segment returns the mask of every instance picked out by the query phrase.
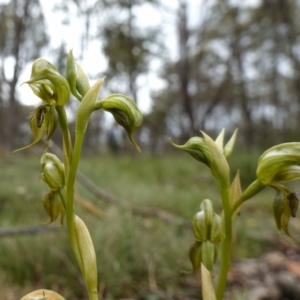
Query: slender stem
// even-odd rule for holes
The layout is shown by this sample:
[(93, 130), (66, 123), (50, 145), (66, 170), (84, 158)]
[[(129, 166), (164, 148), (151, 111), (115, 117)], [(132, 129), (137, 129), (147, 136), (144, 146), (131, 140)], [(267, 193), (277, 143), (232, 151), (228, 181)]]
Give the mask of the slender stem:
[(72, 159), (72, 144), (69, 130), (68, 126), (68, 122), (65, 110), (63, 106), (56, 106), (56, 112), (57, 110), (59, 124), (62, 132), (63, 138), (63, 151), (64, 155), (65, 173), (66, 180), (67, 180), (70, 168), (70, 166)]
[(251, 184), (250, 184), (246, 190), (245, 190), (241, 196), (234, 204), (232, 208), (232, 215), (245, 201), (250, 199), (257, 194), (263, 189), (265, 188), (265, 184), (264, 186), (260, 181), (256, 180)]
[(217, 300), (222, 300), (225, 289), (227, 276), (229, 270), (231, 257), (232, 239), (232, 226), (230, 202), (229, 192), (229, 188), (227, 189), (221, 189), (221, 193), (223, 205), (224, 219), (224, 229), (225, 237), (222, 242), (221, 249), (221, 264), (219, 274), (218, 282), (216, 292), (216, 296)]
[[(68, 224), (69, 234), (71, 241), (72, 247), (78, 262), (81, 269), (82, 274), (86, 277), (83, 259), (80, 252), (78, 244), (78, 240), (75, 232), (74, 221), (75, 216), (74, 209), (74, 189), (77, 171), (80, 158), (81, 151), (84, 138), (84, 132), (76, 132), (76, 136), (75, 140), (73, 156), (69, 176), (67, 186), (67, 220)], [(98, 300), (98, 292), (96, 286), (87, 284), (88, 296), (89, 294), (89, 300)]]
[[(55, 107), (58, 114), (59, 124), (61, 128), (63, 136), (63, 144), (65, 168), (66, 188), (66, 192), (61, 190), (61, 198), (65, 206), (66, 210), (66, 215), (68, 231), (69, 236), (71, 245), (80, 268), (81, 272), (86, 280), (86, 271), (84, 267), (84, 262), (79, 248), (78, 239), (75, 228), (75, 219), (76, 217), (74, 209), (74, 201), (75, 185), (76, 175), (78, 167), (85, 131), (76, 132), (76, 136), (75, 141), (74, 150), (72, 150), (72, 145), (69, 131), (68, 127), (68, 123), (66, 113), (64, 107)], [(98, 300), (97, 286), (91, 285), (87, 283), (87, 287), (89, 298), (89, 300)]]
[(65, 210), (66, 210), (66, 191), (64, 187), (59, 189), (59, 194), (63, 205)]
[[(65, 178), (67, 189), (61, 192), (61, 198), (64, 204), (66, 211), (66, 215), (68, 231), (69, 236), (71, 245), (82, 273), (83, 271), (83, 267), (77, 242), (75, 230), (75, 223), (74, 200), (74, 188), (77, 165), (73, 171), (71, 166), (73, 159), (72, 160), (73, 154), (72, 143), (68, 126), (68, 122), (65, 110), (63, 106), (56, 106), (56, 110), (58, 114), (58, 119), (60, 127), (62, 132), (63, 138), (63, 150), (65, 170)], [(70, 175), (72, 176), (70, 181)]]
[(67, 189), (66, 193), (67, 197), (66, 202), (66, 212), (68, 231), (71, 244), (82, 273), (84, 272), (83, 264), (77, 240), (75, 229), (75, 218), (74, 203), (75, 183), (76, 175), (81, 151), (81, 147), (83, 139), (83, 136), (77, 135), (76, 136), (73, 155), (68, 177), (67, 184)]
[(224, 218), (224, 227), (225, 237), (222, 242), (221, 249), (221, 263), (220, 270), (216, 292), (217, 300), (222, 300), (226, 285), (226, 280), (230, 265), (231, 258), (232, 238), (232, 215), (241, 204), (247, 200), (251, 198), (258, 193), (265, 187), (262, 183), (257, 180), (255, 180), (244, 192), (238, 200), (234, 205), (231, 210), (230, 203), (229, 188), (221, 189), (221, 195), (223, 204)]
[(98, 297), (98, 291), (96, 290), (91, 290), (93, 291), (88, 290), (88, 292), (89, 300), (96, 300), (100, 299)]

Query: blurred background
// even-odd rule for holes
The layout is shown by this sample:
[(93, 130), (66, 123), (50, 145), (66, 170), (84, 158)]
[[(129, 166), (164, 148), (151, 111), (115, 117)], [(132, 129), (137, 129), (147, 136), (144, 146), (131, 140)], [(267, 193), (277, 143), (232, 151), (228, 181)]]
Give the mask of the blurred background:
[[(36, 58), (43, 57), (54, 63), (61, 73), (65, 74), (65, 58), (72, 47), (75, 57), (93, 81), (103, 75), (107, 76), (103, 95), (113, 92), (123, 93), (134, 99), (145, 115), (145, 123), (139, 135), (144, 147), (155, 153), (165, 150), (167, 137), (172, 136), (184, 141), (190, 136), (198, 134), (200, 129), (213, 132), (225, 127), (230, 131), (239, 127), (239, 142), (248, 148), (258, 145), (265, 148), (276, 143), (297, 139), (297, 135), (300, 94), (299, 73), (299, 1), (262, 0), (234, 1), (175, 0), (163, 1), (156, 0), (100, 1), (18, 1), (1, 1), (1, 31), (0, 50), (1, 60), (0, 89), (0, 146), (11, 151), (30, 138), (26, 117), (33, 108), (28, 106), (38, 103), (28, 87), (19, 85), (30, 77), (30, 66)], [(103, 142), (104, 130), (109, 118), (98, 113), (93, 116), (86, 142), (92, 148)], [(76, 106), (77, 102), (69, 105), (70, 115)]]
[[(86, 299), (85, 290), (64, 231), (55, 226), (47, 230), (35, 227), (44, 222), (46, 217), (41, 201), (46, 188), (39, 180), (39, 157), (44, 148), (42, 144), (24, 153), (10, 154), (13, 150), (29, 143), (31, 138), (28, 116), (40, 102), (23, 82), (29, 79), (32, 62), (40, 57), (50, 60), (64, 76), (67, 53), (72, 49), (76, 60), (80, 63), (92, 82), (105, 75), (106, 80), (100, 97), (113, 93), (122, 93), (132, 97), (144, 114), (144, 124), (135, 134), (135, 138), (142, 148), (144, 154), (136, 155), (120, 127), (116, 125), (109, 114), (97, 111), (92, 116), (85, 140), (81, 169), (84, 175), (79, 180), (77, 192), (78, 212), (87, 221), (95, 241), (99, 267), (100, 299), (200, 299), (198, 277), (180, 276), (180, 270), (189, 268), (188, 249), (193, 240), (188, 220), (196, 213), (203, 198), (211, 198), (215, 203), (215, 209), (220, 211), (221, 205), (208, 170), (182, 153), (178, 153), (166, 142), (169, 136), (179, 145), (202, 130), (214, 137), (225, 126), (228, 138), (235, 128), (239, 128), (236, 151), (230, 160), (233, 175), (240, 168), (243, 188), (255, 178), (256, 162), (261, 152), (274, 144), (299, 140), (300, 80), (300, 1), (296, 0), (89, 0), (82, 1), (74, 0), (0, 0), (0, 227), (0, 289), (4, 295), (1, 299), (19, 299), (21, 295), (35, 288), (52, 288), (72, 299)], [(238, 249), (233, 253), (236, 260), (249, 257), (261, 257), (272, 248), (298, 257), (298, 248), (285, 247), (278, 241), (272, 215), (273, 192), (268, 191), (244, 206), (246, 213), (241, 215), (237, 230)], [(227, 299), (257, 299), (248, 295), (248, 284), (236, 283), (232, 274), (232, 291)], [(77, 99), (71, 99), (67, 109), (71, 129), (78, 104)], [(58, 129), (53, 138), (56, 145), (61, 146), (61, 137)], [(300, 228), (299, 222), (295, 219), (293, 227)]]

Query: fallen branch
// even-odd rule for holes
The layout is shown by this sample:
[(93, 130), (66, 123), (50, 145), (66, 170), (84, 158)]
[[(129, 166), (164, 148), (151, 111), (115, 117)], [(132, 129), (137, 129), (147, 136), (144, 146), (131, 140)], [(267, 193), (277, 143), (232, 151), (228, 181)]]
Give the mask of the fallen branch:
[(4, 228), (0, 228), (0, 237), (9, 237), (19, 235), (31, 235), (47, 233), (51, 231), (56, 231), (60, 229), (62, 227), (58, 226), (32, 226), (28, 227), (22, 227)]
[(141, 208), (131, 207), (126, 200), (118, 198), (113, 195), (103, 191), (96, 186), (89, 178), (79, 171), (77, 174), (77, 178), (79, 182), (93, 194), (98, 198), (108, 203), (117, 205), (127, 209), (131, 210), (133, 214), (138, 215), (145, 217), (154, 217), (158, 218), (167, 223), (185, 223), (186, 221), (185, 219), (175, 216), (163, 210), (152, 207), (145, 208)]
[[(151, 207), (149, 208), (140, 208), (132, 207), (126, 200), (118, 198), (111, 194), (104, 191), (97, 186), (84, 174), (78, 170), (77, 175), (77, 180), (86, 188), (99, 199), (106, 202), (110, 204), (114, 204), (126, 209), (131, 210), (133, 214), (138, 215), (145, 217), (155, 217), (161, 220), (166, 223), (174, 223), (179, 225), (190, 226), (190, 222), (182, 218), (160, 209)], [(62, 152), (60, 148), (51, 140), (50, 147), (57, 155), (61, 156)]]

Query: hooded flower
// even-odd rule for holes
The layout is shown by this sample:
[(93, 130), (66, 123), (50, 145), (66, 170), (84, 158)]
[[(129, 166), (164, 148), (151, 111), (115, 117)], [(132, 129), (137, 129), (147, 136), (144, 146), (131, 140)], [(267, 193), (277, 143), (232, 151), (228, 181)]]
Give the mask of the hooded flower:
[(276, 225), (280, 233), (283, 229), (284, 233), (295, 241), (297, 241), (290, 233), (288, 228), (290, 217), (295, 217), (298, 207), (299, 201), (295, 193), (292, 192), (284, 186), (281, 183), (300, 179), (300, 143), (294, 142), (292, 143), (286, 143), (274, 146), (263, 153), (258, 161), (257, 174), (257, 181), (266, 186), (269, 186), (275, 189), (277, 193), (273, 205), (273, 211)]
[(55, 191), (57, 192), (50, 191), (50, 192), (46, 194), (43, 198), (43, 205), (46, 211), (50, 218), (48, 224), (55, 222), (59, 216), (61, 216), (60, 221), (61, 225), (63, 225), (64, 218), (66, 211), (65, 213), (65, 208), (61, 200), (59, 192)]
[(266, 185), (270, 185), (279, 183), (284, 182), (296, 180), (300, 179), (300, 143), (295, 142), (291, 143), (286, 143), (274, 146), (266, 151), (262, 154), (258, 161), (257, 174), (257, 179), (262, 183)]
[(70, 90), (69, 85), (67, 81), (57, 70), (51, 63), (44, 59), (38, 59), (33, 63), (31, 76), (30, 80), (26, 81), (25, 83), (29, 84), (32, 90), (45, 104), (50, 105), (54, 105), (61, 106), (65, 105), (68, 101), (70, 97)]
[(236, 130), (227, 144), (223, 148), (223, 143), (225, 131), (224, 128), (214, 142), (206, 133), (202, 132), (204, 138), (198, 137), (193, 137), (188, 140), (184, 145), (176, 145), (170, 138), (169, 140), (172, 145), (178, 149), (185, 151), (195, 158), (197, 160), (203, 163), (209, 167), (220, 189), (229, 187), (229, 167), (226, 159), (228, 158), (234, 148), (237, 132)]
[(127, 133), (130, 140), (135, 147), (139, 152), (141, 151), (139, 146), (135, 142), (133, 138), (133, 132), (139, 128), (140, 128), (143, 122), (143, 116), (136, 104), (133, 100), (126, 96), (121, 94), (112, 94), (98, 101), (96, 105), (97, 109), (103, 109), (106, 111), (110, 112), (113, 116), (117, 123), (123, 127)]
[(28, 145), (19, 149), (15, 150), (14, 152), (22, 150), (29, 148), (39, 142), (45, 136), (47, 136), (46, 141), (47, 145), (49, 141), (57, 126), (57, 114), (54, 108), (54, 106), (50, 105), (42, 105), (38, 107), (37, 107), (30, 117), (30, 126), (33, 136), (33, 141)]

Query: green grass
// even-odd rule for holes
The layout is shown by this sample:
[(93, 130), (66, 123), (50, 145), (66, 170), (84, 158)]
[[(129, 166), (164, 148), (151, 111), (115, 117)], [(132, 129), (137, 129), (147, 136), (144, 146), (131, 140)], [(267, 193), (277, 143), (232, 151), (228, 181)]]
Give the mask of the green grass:
[[(131, 211), (117, 205), (109, 205), (94, 196), (79, 183), (76, 192), (83, 197), (92, 201), (104, 212), (105, 218), (100, 219), (87, 212), (77, 204), (75, 209), (90, 229), (97, 253), (99, 276), (99, 285), (106, 299), (136, 298), (143, 299), (171, 299), (175, 295), (193, 299), (199, 299), (198, 276), (180, 276), (180, 270), (190, 270), (190, 265), (187, 254), (190, 245), (193, 241), (193, 235), (190, 227), (178, 224), (166, 223), (156, 218), (133, 215)], [(85, 157), (80, 165), (80, 170), (87, 175), (99, 188), (113, 194), (132, 206), (142, 208), (153, 207), (161, 209), (187, 220), (191, 219), (198, 210), (201, 200), (208, 198), (214, 202), (215, 210), (220, 211), (220, 200), (208, 169), (185, 154), (154, 157), (143, 155), (133, 157), (129, 156), (112, 157), (108, 155)], [(85, 291), (79, 271), (70, 248), (65, 227), (57, 231), (41, 235), (0, 238), (0, 291), (10, 289), (10, 300), (19, 299), (23, 293), (42, 287), (53, 289), (70, 299), (86, 299)], [(41, 201), (43, 194), (47, 192), (46, 186), (39, 178), (39, 157), (16, 154), (0, 158), (0, 226), (5, 227), (38, 225), (48, 220)], [(269, 236), (277, 233), (270, 210), (274, 193), (267, 189), (258, 197), (246, 203), (237, 222), (236, 239), (234, 258), (259, 256), (266, 249), (272, 246)], [(238, 166), (238, 159), (243, 160), (237, 155), (233, 161)]]

